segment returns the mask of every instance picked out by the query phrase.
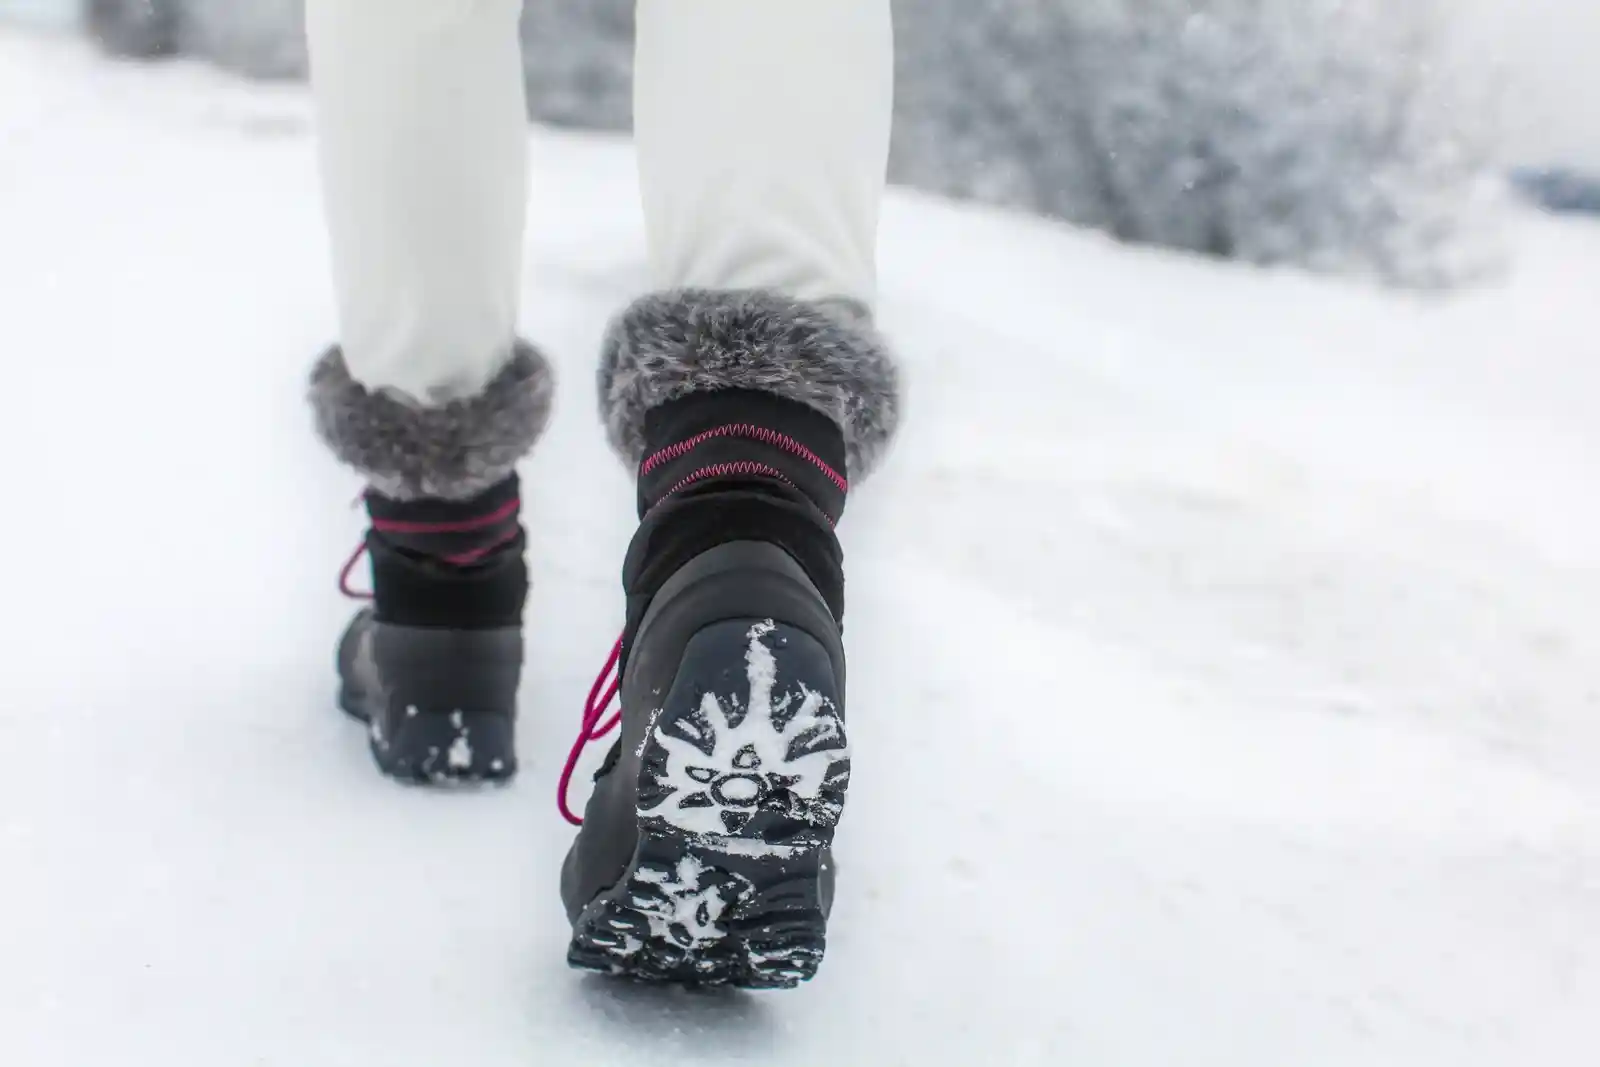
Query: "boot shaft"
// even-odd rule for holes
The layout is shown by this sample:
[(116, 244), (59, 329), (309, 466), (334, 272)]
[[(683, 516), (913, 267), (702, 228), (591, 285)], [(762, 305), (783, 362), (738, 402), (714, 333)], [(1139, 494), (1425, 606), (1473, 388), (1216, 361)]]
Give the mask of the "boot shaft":
[(371, 562), (374, 609), (378, 623), (398, 626), (467, 631), (520, 627), (529, 586), (525, 556), (526, 534), (520, 520), (520, 484), (515, 474), (480, 494), (465, 501), (427, 499), (399, 501), (370, 490), (364, 498), (371, 522), (366, 543)]
[(844, 512), (849, 486), (843, 474), (846, 447), (840, 429), (827, 417), (805, 405), (761, 392), (725, 390), (692, 395), (655, 408), (646, 418), (646, 449), (639, 470), (638, 505), (641, 521), (623, 566), (628, 615), (622, 654), (624, 670), (640, 622), (662, 586), (690, 562), (716, 547), (736, 542), (764, 543), (780, 549), (798, 565), (839, 626), (844, 614), (843, 552), (833, 528)]

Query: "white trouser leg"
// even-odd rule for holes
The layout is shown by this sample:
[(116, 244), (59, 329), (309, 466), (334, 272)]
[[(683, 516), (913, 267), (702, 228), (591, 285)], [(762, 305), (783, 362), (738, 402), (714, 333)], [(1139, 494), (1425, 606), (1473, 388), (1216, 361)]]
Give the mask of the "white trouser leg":
[(517, 27), (523, 0), (308, 0), (307, 19), (313, 90), (319, 119), (320, 153), (344, 358), (353, 379), (370, 389), (396, 391), (427, 405), (476, 395), (512, 356), (521, 279), (527, 176), (526, 108)]
[(893, 41), (889, 0), (638, 0), (635, 123), (654, 283), (661, 288), (770, 289), (800, 300), (844, 297), (872, 306), (876, 297), (876, 241), (880, 203), (886, 172), (893, 98)]

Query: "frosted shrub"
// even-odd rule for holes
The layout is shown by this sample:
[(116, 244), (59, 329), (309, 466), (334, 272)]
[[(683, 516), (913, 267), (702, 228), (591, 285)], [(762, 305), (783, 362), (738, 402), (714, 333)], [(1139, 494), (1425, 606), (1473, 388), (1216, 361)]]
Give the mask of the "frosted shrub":
[(141, 58), (155, 58), (173, 54), (178, 48), (177, 26), (178, 16), (178, 0), (88, 0), (83, 11), (87, 30), (103, 49), (114, 55)]
[(226, 68), (256, 77), (279, 78), (303, 76), (306, 68), (302, 0), (87, 0), (84, 11), (88, 32), (109, 54), (150, 59), (183, 53), (204, 58)]
[(208, 59), (228, 69), (263, 78), (303, 77), (307, 64), (304, 34), (304, 0), (182, 0), (179, 39), (184, 52)]
[(1445, 67), (1440, 10), (1422, 0), (1125, 0), (1102, 8), (1086, 7), (1075, 50), (1088, 87), (1084, 98), (1090, 149), (1104, 158), (1113, 229), (1122, 236), (1264, 263), (1291, 263), (1324, 270), (1373, 271), (1396, 283), (1433, 287), (1473, 272), (1464, 257), (1474, 223), (1479, 182), (1488, 165), (1487, 137), (1471, 128), (1475, 109)]
[(905, 92), (895, 174), (909, 183), (1054, 214), (1113, 232), (1119, 237), (1262, 263), (1368, 273), (1405, 285), (1436, 286), (1463, 280), (1493, 261), (1480, 197), (1490, 160), (1485, 100), (1472, 98), (1462, 74), (1447, 62), (1443, 0), (906, 0), (903, 9), (927, 20), (906, 38), (901, 67)]
[(1063, 216), (1093, 226), (1107, 223), (1101, 200), (1104, 184), (1097, 155), (1084, 150), (1087, 135), (1078, 70), (1067, 61), (1067, 34), (1072, 22), (1057, 6), (1030, 0), (897, 0), (898, 100), (890, 175), (896, 182), (956, 196)]
[(628, 130), (632, 121), (633, 0), (528, 0), (523, 17), (523, 33), (530, 111), (535, 118), (557, 125), (611, 131)]

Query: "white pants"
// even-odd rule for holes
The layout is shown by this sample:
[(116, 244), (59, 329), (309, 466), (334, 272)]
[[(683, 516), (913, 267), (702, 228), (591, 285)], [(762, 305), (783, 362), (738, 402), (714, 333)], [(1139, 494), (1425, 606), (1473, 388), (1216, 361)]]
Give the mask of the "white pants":
[[(476, 395), (512, 353), (520, 293), (528, 163), (525, 103), (517, 29), (522, 0), (309, 0), (307, 16), (327, 212), (345, 361), (353, 377), (370, 390), (394, 390), (427, 405)], [(802, 300), (842, 297), (873, 305), (876, 285), (875, 244), (892, 114), (893, 58), (890, 0), (638, 0), (635, 125), (653, 282), (660, 288), (771, 289)]]

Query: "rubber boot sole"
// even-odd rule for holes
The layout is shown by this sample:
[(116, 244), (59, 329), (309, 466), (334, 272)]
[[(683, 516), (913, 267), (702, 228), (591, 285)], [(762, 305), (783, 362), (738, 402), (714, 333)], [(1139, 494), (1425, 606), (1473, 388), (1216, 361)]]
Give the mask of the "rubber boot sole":
[(828, 653), (814, 637), (799, 628), (757, 619), (734, 619), (711, 624), (691, 636), (661, 711), (647, 732), (637, 784), (638, 837), (632, 858), (618, 883), (595, 898), (575, 921), (568, 961), (577, 968), (642, 980), (752, 989), (790, 988), (815, 976), (826, 951), (826, 906), (821, 889), (849, 783), (850, 761), (839, 690)]

